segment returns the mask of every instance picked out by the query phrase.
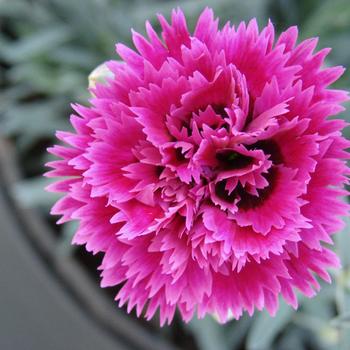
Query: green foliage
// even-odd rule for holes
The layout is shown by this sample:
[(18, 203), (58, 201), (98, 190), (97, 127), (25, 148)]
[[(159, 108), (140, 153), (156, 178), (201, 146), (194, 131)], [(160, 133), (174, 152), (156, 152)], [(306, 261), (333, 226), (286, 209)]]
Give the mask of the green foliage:
[(249, 333), (247, 340), (247, 350), (257, 350), (270, 349), (276, 336), (283, 330), (290, 321), (294, 313), (292, 308), (283, 302), (280, 302), (279, 310), (276, 316), (272, 318), (266, 311), (259, 313), (255, 319)]
[[(169, 14), (171, 9), (180, 5), (185, 11), (192, 30), (198, 13), (207, 5), (214, 8), (222, 23), (227, 20), (235, 22), (257, 16), (262, 26), (269, 16), (280, 31), (291, 24), (298, 24), (302, 37), (320, 36), (320, 47), (328, 46), (334, 48), (326, 64), (350, 66), (350, 8), (348, 0), (247, 0), (163, 1), (123, 0), (12, 0), (0, 2), (0, 133), (14, 141), (23, 165), (22, 171), (26, 178), (13, 187), (14, 196), (28, 206), (37, 207), (46, 212), (56, 197), (43, 191), (47, 181), (39, 175), (44, 171), (42, 164), (49, 159), (44, 150), (53, 140), (55, 129), (69, 129), (68, 117), (70, 112), (69, 105), (72, 101), (86, 103), (88, 96), (86, 89), (88, 83), (87, 78), (90, 72), (103, 61), (118, 58), (114, 53), (114, 42), (121, 41), (130, 45), (130, 27), (144, 33), (143, 23), (148, 17), (157, 27), (155, 13)], [(219, 325), (211, 316), (201, 321), (195, 320), (188, 325), (188, 330), (195, 338), (200, 349), (207, 350), (243, 349), (254, 350), (274, 349), (278, 350), (299, 349), (350, 349), (350, 265), (348, 224), (342, 235), (338, 235), (336, 248), (341, 257), (344, 268), (333, 276), (336, 282), (329, 286), (324, 286), (317, 298), (310, 300), (301, 300), (301, 308), (297, 313), (283, 303), (276, 317), (272, 318), (265, 313), (257, 313), (254, 318), (244, 317), (238, 321), (233, 320), (226, 325)], [(64, 227), (59, 248), (65, 255), (71, 248), (69, 243), (76, 224), (70, 224)], [(335, 86), (350, 89), (349, 71)]]
[(196, 339), (199, 346), (201, 350), (213, 350), (211, 349), (220, 350), (227, 350), (227, 345), (225, 337), (223, 328), (218, 325), (217, 321), (215, 321), (213, 317), (207, 315), (203, 320), (193, 319), (189, 324), (189, 329), (196, 335)]

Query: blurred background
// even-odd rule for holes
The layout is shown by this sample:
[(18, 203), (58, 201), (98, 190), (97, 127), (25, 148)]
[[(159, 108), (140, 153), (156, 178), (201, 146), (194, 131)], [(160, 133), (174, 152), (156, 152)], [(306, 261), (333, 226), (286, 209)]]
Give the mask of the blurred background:
[[(312, 36), (320, 36), (319, 47), (333, 47), (326, 64), (350, 67), (350, 0), (223, 0), (201, 1), (83, 0), (0, 0), (0, 293), (0, 350), (33, 349), (163, 349), (224, 350), (305, 349), (350, 350), (350, 238), (348, 232), (337, 236), (335, 248), (341, 257), (343, 266), (342, 271), (332, 272), (334, 283), (323, 287), (317, 298), (311, 300), (300, 298), (300, 309), (296, 312), (282, 303), (276, 318), (271, 318), (265, 313), (256, 313), (253, 318), (245, 317), (220, 327), (212, 317), (183, 324), (177, 316), (172, 325), (159, 328), (157, 319), (151, 322), (145, 322), (117, 307), (113, 301), (116, 290), (99, 288), (98, 266), (102, 256), (91, 256), (81, 248), (70, 245), (75, 224), (57, 227), (48, 212), (57, 197), (42, 190), (48, 183), (42, 176), (44, 165), (49, 159), (45, 149), (54, 142), (54, 130), (69, 130), (70, 102), (86, 103), (88, 98), (86, 87), (88, 74), (103, 61), (117, 58), (114, 52), (114, 44), (119, 41), (130, 45), (130, 28), (144, 33), (144, 23), (147, 18), (159, 29), (155, 17), (158, 11), (169, 17), (171, 8), (181, 6), (185, 12), (191, 29), (202, 9), (207, 5), (214, 9), (222, 24), (227, 20), (235, 23), (257, 17), (261, 27), (271, 18), (278, 31), (295, 24), (299, 25), (300, 39)], [(350, 90), (350, 73), (348, 70), (335, 87)], [(342, 116), (350, 121), (349, 113)]]

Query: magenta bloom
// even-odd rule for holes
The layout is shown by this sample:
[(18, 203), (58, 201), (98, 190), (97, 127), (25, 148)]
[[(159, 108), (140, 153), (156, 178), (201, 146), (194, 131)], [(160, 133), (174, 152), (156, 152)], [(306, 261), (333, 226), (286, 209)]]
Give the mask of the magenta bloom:
[(65, 177), (48, 188), (52, 191), (65, 193), (52, 210), (52, 214), (61, 215), (60, 223), (71, 220), (79, 220), (79, 228), (74, 237), (74, 243), (83, 244), (93, 253), (104, 252), (104, 257), (101, 265), (102, 287), (121, 285), (117, 298), (120, 306), (127, 303), (129, 312), (135, 307), (138, 316), (145, 308), (145, 318), (151, 319), (159, 307), (161, 324), (170, 323), (177, 307), (185, 321), (190, 320), (195, 312), (202, 318), (207, 313), (216, 313), (221, 321), (226, 321), (230, 312), (237, 319), (245, 309), (250, 314), (265, 307), (272, 314), (276, 313), (280, 294), (293, 307), (297, 308), (296, 289), (311, 298), (319, 288), (316, 275), (329, 282), (328, 268), (339, 266), (338, 257), (323, 244), (332, 244), (332, 235), (342, 227), (340, 216), (348, 214), (348, 205), (341, 201), (349, 172), (345, 162), (349, 143), (340, 134), (346, 123), (339, 119), (327, 119), (343, 110), (340, 103), (348, 99), (346, 92), (326, 88), (344, 72), (342, 67), (321, 68), (329, 49), (314, 52), (318, 39), (310, 39), (297, 44), (297, 27), (291, 27), (276, 40), (271, 21), (260, 33), (255, 19), (248, 24), (242, 23), (236, 28), (227, 23), (220, 31), (212, 10), (206, 9), (201, 15), (193, 34), (189, 34), (183, 12), (173, 11), (170, 25), (161, 15), (162, 39), (158, 36), (147, 21), (146, 28), (149, 40), (133, 31), (133, 40), (138, 53), (119, 43), (116, 50), (124, 62), (112, 61), (106, 63), (114, 77), (105, 85), (96, 85), (90, 107), (73, 106), (77, 113), (70, 118), (75, 132), (58, 132), (56, 136), (68, 146), (54, 146), (49, 151), (62, 159), (50, 163), (49, 177)]

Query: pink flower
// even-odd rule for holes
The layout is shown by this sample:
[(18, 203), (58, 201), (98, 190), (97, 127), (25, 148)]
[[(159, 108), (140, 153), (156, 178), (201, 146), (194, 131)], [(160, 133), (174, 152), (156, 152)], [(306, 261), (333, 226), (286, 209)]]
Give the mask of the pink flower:
[(170, 323), (177, 307), (185, 321), (189, 321), (195, 312), (202, 318), (207, 313), (216, 313), (223, 323), (230, 313), (238, 319), (245, 309), (251, 315), (255, 308), (276, 314), (279, 294), (293, 307), (297, 308), (296, 289), (311, 298), (319, 289), (318, 276), (329, 282), (328, 268), (339, 266), (338, 257), (323, 243), (332, 244), (332, 235), (342, 227), (341, 216), (347, 215), (349, 207), (339, 198), (346, 194), (344, 187), (349, 171), (344, 160), (350, 157), (344, 150), (350, 145), (340, 134), (346, 123), (339, 119), (328, 119), (344, 109), (339, 104), (348, 99), (346, 92), (327, 88), (344, 72), (342, 67), (321, 68), (329, 49), (314, 52), (318, 39), (309, 39), (297, 44), (297, 27), (291, 27), (276, 39), (271, 21), (260, 33), (255, 19), (236, 28), (227, 23), (220, 31), (211, 9), (205, 9), (199, 18), (194, 34), (189, 34), (183, 12), (173, 11), (170, 25), (161, 15), (162, 38), (146, 23), (148, 40), (133, 31), (133, 40), (138, 53), (119, 43), (116, 50), (124, 62), (112, 61), (106, 63), (113, 76), (106, 85), (96, 84), (90, 107), (73, 106), (77, 114), (70, 117), (75, 132), (58, 132), (56, 136), (68, 146), (53, 146), (48, 151), (62, 159), (48, 163), (52, 170), (45, 175), (52, 177), (67, 177), (50, 186), (49, 190), (66, 194), (52, 209), (52, 214), (62, 216), (59, 223), (77, 219), (80, 224), (72, 242), (85, 245), (88, 252), (104, 254), (101, 269), (101, 287), (122, 285), (116, 298), (121, 306), (127, 303), (129, 313), (135, 306), (138, 317), (145, 308), (145, 318), (151, 319), (159, 307), (161, 324)]

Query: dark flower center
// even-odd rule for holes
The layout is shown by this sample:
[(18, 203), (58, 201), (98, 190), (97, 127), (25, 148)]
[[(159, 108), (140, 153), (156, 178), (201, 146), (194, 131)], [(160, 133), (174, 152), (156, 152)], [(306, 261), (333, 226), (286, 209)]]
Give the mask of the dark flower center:
[(211, 106), (214, 111), (218, 116), (219, 114), (222, 118), (226, 118), (228, 116), (225, 110), (226, 106), (225, 105), (213, 104)]
[(216, 153), (216, 159), (217, 159), (219, 163), (219, 167), (223, 170), (231, 170), (244, 168), (251, 164), (253, 158), (249, 156), (244, 155), (232, 150), (228, 149), (221, 149), (223, 150), (218, 150)]
[(265, 155), (270, 155), (269, 159), (276, 165), (279, 164), (283, 163), (283, 159), (278, 143), (273, 140), (261, 140), (251, 145), (246, 147), (249, 149), (259, 149), (263, 151)]
[(269, 184), (268, 186), (262, 189), (257, 190), (259, 196), (252, 195), (246, 191), (245, 191), (243, 187), (239, 184), (234, 191), (240, 198), (240, 200), (237, 204), (239, 209), (246, 210), (258, 207), (262, 205), (265, 200), (267, 200), (271, 193), (272, 193), (276, 183), (278, 170), (276, 168), (272, 167), (267, 174), (263, 175), (265, 177)]
[(182, 154), (182, 150), (179, 146), (179, 148), (175, 148), (175, 156), (177, 161), (182, 162), (185, 160), (186, 160), (186, 159), (183, 153)]
[(157, 177), (161, 177), (160, 176), (165, 168), (162, 166), (156, 166), (156, 173)]
[(226, 180), (218, 182), (215, 186), (215, 193), (217, 197), (228, 203), (233, 203), (238, 196), (240, 199), (237, 205), (239, 209), (244, 210), (252, 209), (261, 206), (265, 200), (267, 200), (271, 193), (272, 193), (275, 186), (278, 172), (276, 168), (272, 167), (266, 175), (264, 175), (269, 184), (268, 186), (262, 189), (257, 190), (258, 196), (253, 195), (247, 192), (239, 182), (235, 189), (229, 194), (225, 187), (226, 185)]
[(226, 179), (215, 184), (215, 192), (216, 196), (224, 201), (229, 203), (233, 203), (237, 196), (234, 190), (230, 195), (229, 192), (225, 189), (226, 183)]

